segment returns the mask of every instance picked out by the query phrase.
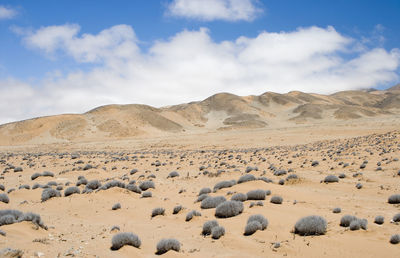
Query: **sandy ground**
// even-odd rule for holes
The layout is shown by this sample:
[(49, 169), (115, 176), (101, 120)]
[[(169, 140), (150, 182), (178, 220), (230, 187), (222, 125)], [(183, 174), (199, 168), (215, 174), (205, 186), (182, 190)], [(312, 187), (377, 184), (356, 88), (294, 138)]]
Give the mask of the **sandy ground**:
[[(331, 126), (301, 126), (293, 128), (243, 130), (195, 134), (166, 135), (162, 137), (113, 141), (19, 146), (2, 146), (0, 169), (2, 176), (0, 183), (4, 185), (6, 194), (11, 188), (16, 189), (7, 194), (10, 200), (8, 204), (0, 202), (0, 209), (15, 209), (25, 212), (31, 211), (39, 214), (49, 230), (37, 228), (30, 221), (0, 226), (7, 236), (0, 236), (0, 249), (7, 247), (23, 250), (25, 257), (61, 257), (65, 256), (86, 257), (155, 257), (157, 242), (163, 238), (176, 238), (181, 244), (180, 253), (170, 251), (163, 256), (170, 257), (348, 257), (400, 257), (400, 244), (393, 245), (388, 242), (392, 234), (400, 234), (400, 225), (389, 222), (395, 214), (400, 212), (400, 205), (387, 204), (388, 197), (393, 194), (400, 194), (400, 138), (400, 121), (388, 121), (365, 124), (346, 124)], [(273, 193), (265, 198), (262, 206), (249, 207), (253, 201), (244, 201), (244, 211), (240, 215), (224, 219), (217, 219), (227, 232), (218, 240), (200, 235), (204, 222), (215, 219), (215, 209), (201, 209), (199, 202), (195, 202), (201, 188), (208, 187), (212, 189), (216, 183), (226, 180), (237, 180), (245, 174), (248, 166), (257, 167), (257, 171), (248, 172), (258, 178), (263, 176), (273, 180), (269, 183), (259, 180), (242, 183), (210, 193), (211, 196), (223, 196), (228, 200), (233, 193), (244, 193), (257, 189), (269, 190)], [(151, 198), (142, 198), (139, 194), (117, 187), (87, 194), (74, 194), (64, 198), (67, 181), (73, 187), (78, 180), (78, 176), (83, 176), (88, 180), (99, 179), (102, 184), (115, 179), (127, 184), (131, 180), (136, 180), (136, 186), (142, 181), (151, 180), (155, 183)], [(326, 234), (321, 236), (298, 236), (291, 232), (297, 220), (307, 215), (318, 215), (324, 217), (328, 224)], [(133, 232), (140, 237), (142, 244), (140, 248), (126, 246), (117, 251), (110, 251), (111, 239), (117, 232), (110, 232), (114, 225), (120, 226), (120, 232)], [(36, 183), (44, 185), (53, 180), (63, 188), (61, 197), (55, 197), (44, 202), (40, 201), (43, 188), (31, 189), (19, 189), (20, 185), (28, 184), (31, 188)], [(268, 228), (249, 236), (243, 235), (247, 219), (252, 214), (263, 214), (269, 221)], [(367, 230), (352, 231), (339, 225), (341, 217), (348, 214), (369, 220)], [(336, 183), (321, 183), (325, 176), (333, 174), (337, 176), (343, 172), (347, 177)], [(40, 177), (31, 181), (32, 173), (50, 171), (54, 173), (55, 177)], [(193, 209), (203, 214), (186, 223), (185, 216)], [(165, 208), (165, 215), (151, 218), (152, 210), (158, 207)], [(296, 174), (300, 179), (285, 181), (284, 185), (277, 184), (280, 179), (284, 179), (290, 174)], [(283, 204), (271, 204), (270, 197), (279, 194), (283, 199)], [(273, 176), (273, 168), (293, 171), (281, 176)], [(385, 216), (385, 223), (379, 226), (373, 222), (376, 215)], [(185, 208), (177, 215), (171, 214), (175, 205), (181, 205)], [(166, 178), (171, 171), (177, 171), (180, 176), (175, 178)], [(110, 209), (118, 201), (123, 208), (117, 210)], [(10, 165), (23, 168), (23, 172), (14, 172)], [(340, 207), (343, 212), (336, 214), (331, 212), (334, 207)], [(93, 165), (92, 169), (82, 170), (86, 164)], [(364, 161), (368, 161), (364, 170), (359, 167)], [(280, 248), (273, 248), (274, 242), (280, 242)], [(318, 161), (319, 165), (311, 167), (312, 161)], [(357, 183), (364, 185), (360, 190), (355, 187)], [(70, 154), (79, 154), (78, 158), (72, 159)], [(131, 169), (138, 169), (137, 173), (130, 175)]]

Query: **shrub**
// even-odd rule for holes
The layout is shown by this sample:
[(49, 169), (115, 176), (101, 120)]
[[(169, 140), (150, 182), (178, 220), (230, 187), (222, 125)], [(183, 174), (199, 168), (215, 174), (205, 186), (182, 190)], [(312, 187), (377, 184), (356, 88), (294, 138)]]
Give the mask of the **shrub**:
[(222, 196), (218, 196), (212, 197), (213, 196), (209, 196), (202, 200), (201, 204), (201, 208), (204, 209), (216, 208), (220, 203), (222, 203), (226, 201), (226, 198)]
[(15, 167), (14, 170), (14, 172), (22, 172), (23, 171), (22, 167)]
[(155, 189), (155, 185), (153, 181), (146, 181), (142, 182), (139, 186), (139, 188), (143, 191), (145, 191), (149, 189), (150, 188), (151, 188)]
[(237, 193), (235, 194), (231, 197), (232, 202), (233, 201), (239, 201), (243, 202), (247, 200), (247, 195), (243, 193)]
[(259, 201), (258, 202), (254, 203), (256, 202), (251, 202), (249, 206), (249, 208), (252, 208), (254, 206), (264, 206), (263, 202)]
[(35, 172), (37, 173), (32, 174), (31, 176), (31, 180), (34, 180), (41, 176), (42, 174)]
[(46, 184), (49, 186), (57, 186), (57, 183), (55, 181), (51, 181)]
[(392, 235), (390, 239), (390, 243), (392, 244), (396, 244), (400, 243), (400, 234), (394, 234), (396, 235)]
[(215, 193), (216, 191), (224, 188), (227, 188), (231, 187), (236, 184), (236, 181), (234, 180), (230, 180), (232, 181), (222, 181), (216, 184), (213, 189)]
[(247, 195), (247, 200), (265, 200), (266, 194), (267, 193), (263, 190), (259, 189), (257, 190), (253, 190), (248, 192)]
[(196, 202), (200, 202), (207, 198), (208, 196), (209, 198), (208, 194), (203, 194), (199, 196), (198, 197), (196, 201)]
[(212, 230), (212, 228), (219, 226), (218, 222), (215, 220), (210, 220), (212, 221), (208, 221), (203, 224), (202, 235), (207, 236), (205, 235), (210, 235)]
[(1, 184), (0, 185), (0, 189), (1, 191), (5, 191), (5, 186)]
[(379, 225), (382, 225), (384, 222), (384, 217), (382, 216), (376, 216), (374, 220), (374, 224), (375, 223)]
[(153, 209), (151, 216), (152, 218), (159, 215), (164, 215), (165, 213), (165, 209), (160, 207)]
[(152, 192), (151, 191), (147, 191), (142, 193), (142, 198), (148, 198), (152, 197)]
[(110, 231), (112, 232), (115, 231), (120, 231), (120, 227), (116, 225), (114, 225), (111, 229)]
[(3, 215), (5, 216), (1, 216), (0, 219), (0, 226), (4, 225), (8, 225), (16, 223), (16, 222), (15, 218), (11, 215)]
[(125, 188), (125, 184), (122, 182), (116, 180), (112, 180), (108, 182), (107, 182), (98, 189), (105, 190), (116, 187), (121, 188)]
[(141, 241), (138, 236), (132, 233), (129, 233), (125, 232), (123, 233), (119, 233), (113, 236), (111, 250), (118, 250), (123, 247), (123, 246), (128, 245), (138, 248), (141, 246)]
[(231, 217), (236, 216), (243, 212), (244, 207), (242, 202), (234, 201), (226, 201), (220, 204), (216, 207), (215, 216), (219, 218), (227, 218)]
[(395, 195), (391, 195), (388, 199), (388, 203), (391, 204), (400, 204), (400, 194), (393, 194)]
[(247, 223), (248, 224), (253, 221), (258, 221), (261, 225), (262, 226), (261, 230), (265, 230), (268, 226), (268, 221), (263, 215), (259, 214), (255, 215), (252, 215), (248, 218)]
[(354, 220), (357, 220), (357, 217), (350, 215), (345, 215), (341, 218), (340, 222), (340, 226), (345, 227), (349, 227), (351, 222)]
[(7, 203), (9, 203), (9, 196), (8, 198), (7, 194), (3, 193), (1, 194), (0, 195), (0, 202)]
[(213, 239), (218, 239), (222, 236), (225, 235), (225, 231), (224, 227), (220, 226), (217, 226), (212, 228), (211, 233)]
[(46, 227), (41, 219), (40, 215), (33, 213), (30, 212), (26, 213), (16, 210), (0, 210), (0, 226), (3, 225), (11, 224), (24, 221), (29, 221), (36, 225), (37, 226), (47, 230), (47, 227)]
[(39, 188), (43, 187), (39, 184), (37, 183), (36, 183), (32, 186), (32, 190)]
[(18, 189), (25, 189), (29, 190), (30, 188), (30, 186), (26, 184), (24, 185), (20, 185)]
[(183, 209), (182, 205), (177, 205), (179, 206), (175, 206), (173, 209), (173, 214), (177, 214)]
[(345, 178), (347, 176), (343, 173), (341, 173), (341, 175), (340, 173), (338, 177), (341, 179)]
[(341, 208), (339, 207), (337, 207), (333, 209), (333, 213), (341, 213)]
[(278, 176), (286, 175), (287, 173), (287, 171), (285, 170), (276, 170), (273, 174), (273, 175)]
[(42, 174), (42, 176), (47, 177), (54, 177), (54, 173), (53, 173), (49, 171), (44, 171)]
[(201, 216), (201, 213), (195, 210), (190, 211), (189, 213), (187, 213), (185, 221), (187, 222), (193, 219), (193, 217), (197, 216)]
[(265, 177), (259, 177), (258, 180), (265, 181), (263, 182), (269, 183), (274, 182), (272, 180)]
[(326, 183), (330, 183), (339, 182), (339, 178), (337, 176), (333, 175), (329, 175), (327, 176), (326, 176), (323, 182)]
[(127, 184), (125, 188), (130, 191), (140, 194), (142, 193), (142, 191), (137, 185), (129, 183), (130, 184)]
[(282, 204), (283, 198), (280, 196), (272, 196), (270, 200), (271, 203), (278, 204)]
[(392, 220), (395, 222), (400, 222), (400, 213), (398, 213), (394, 215)]
[(41, 198), (42, 202), (49, 200), (50, 198), (57, 197), (61, 197), (61, 193), (58, 191), (54, 189), (50, 188), (47, 188), (42, 191), (42, 193)]
[(119, 203), (117, 203), (112, 206), (112, 210), (116, 210), (121, 209), (121, 204)]
[(99, 180), (92, 180), (88, 182), (87, 181), (86, 188), (93, 190), (95, 190), (101, 187), (101, 184)]
[(327, 227), (327, 223), (325, 219), (323, 217), (319, 216), (311, 215), (313, 216), (309, 216), (301, 218), (300, 220), (296, 222), (295, 226), (294, 233), (304, 236), (313, 235), (323, 235), (326, 233)]
[(83, 177), (79, 179), (78, 180), (76, 184), (76, 186), (85, 185), (88, 183), (87, 179)]
[(63, 186), (62, 185), (58, 185), (56, 188), (56, 190), (61, 191), (63, 190)]
[(285, 180), (284, 179), (280, 179), (278, 182), (279, 185), (284, 185), (285, 184)]
[(251, 174), (248, 174), (241, 176), (237, 182), (237, 184), (241, 184), (242, 183), (256, 180), (255, 176), (254, 176)]
[(260, 222), (258, 221), (252, 221), (247, 223), (245, 228), (244, 235), (246, 236), (254, 234), (257, 230), (261, 230), (262, 228), (262, 226)]
[(211, 193), (211, 189), (206, 187), (204, 188), (202, 188), (199, 193), (198, 196), (200, 196), (204, 194), (208, 194)]
[(286, 177), (286, 181), (293, 180), (299, 179), (297, 178), (299, 177), (295, 174), (290, 174), (290, 175)]
[(133, 169), (130, 171), (130, 175), (132, 175), (138, 172), (138, 169)]
[(69, 196), (73, 194), (80, 194), (80, 189), (78, 187), (72, 186), (73, 187), (69, 187), (65, 189), (64, 194), (65, 197)]
[(360, 183), (357, 183), (356, 186), (357, 189), (360, 189), (364, 186)]
[(156, 254), (159, 255), (163, 254), (171, 250), (178, 252), (180, 251), (180, 243), (178, 240), (174, 239), (163, 239), (159, 241), (156, 247), (157, 250)]
[(350, 230), (355, 231), (355, 230), (359, 230), (361, 226), (360, 223), (360, 222), (358, 219), (356, 220), (351, 221), (350, 226), (349, 225)]
[(172, 178), (180, 176), (178, 175), (180, 174), (176, 171), (172, 171), (174, 172), (170, 172), (167, 178)]

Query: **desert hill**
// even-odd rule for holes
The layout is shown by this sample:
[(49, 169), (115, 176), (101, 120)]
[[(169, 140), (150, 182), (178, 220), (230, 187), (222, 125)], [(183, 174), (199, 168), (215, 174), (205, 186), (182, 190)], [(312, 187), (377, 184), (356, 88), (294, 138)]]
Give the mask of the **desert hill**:
[(110, 139), (119, 139), (152, 136), (160, 136), (182, 132), (204, 132), (241, 129), (290, 127), (307, 124), (327, 124), (337, 121), (345, 121), (359, 119), (368, 119), (385, 116), (390, 117), (400, 114), (400, 84), (385, 91), (372, 90), (368, 91), (344, 91), (328, 95), (306, 93), (295, 91), (284, 94), (268, 92), (258, 96), (238, 96), (227, 93), (219, 93), (201, 101), (160, 108), (143, 105), (110, 105), (98, 107), (83, 114), (68, 114), (36, 118), (2, 125), (0, 127), (0, 144), (5, 145), (86, 141)]

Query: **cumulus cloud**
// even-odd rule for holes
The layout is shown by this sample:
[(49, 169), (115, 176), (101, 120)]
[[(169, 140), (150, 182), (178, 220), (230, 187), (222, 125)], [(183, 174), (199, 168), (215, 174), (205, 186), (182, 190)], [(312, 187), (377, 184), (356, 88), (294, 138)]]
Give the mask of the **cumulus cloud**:
[(17, 11), (11, 8), (10, 8), (3, 6), (0, 5), (0, 20), (10, 19), (16, 16), (17, 15)]
[(174, 0), (168, 5), (166, 14), (170, 16), (193, 19), (207, 21), (219, 20), (232, 21), (253, 21), (259, 14), (263, 12), (261, 8), (258, 7), (258, 0)]
[(156, 41), (145, 51), (140, 48), (140, 44), (132, 28), (126, 25), (118, 25), (104, 30), (97, 34), (79, 34), (79, 25), (62, 25), (42, 28), (25, 35), (23, 39), (29, 47), (57, 57), (68, 55), (78, 63), (91, 63), (95, 67), (90, 70), (79, 70), (63, 76), (57, 74), (48, 78), (37, 85), (30, 85), (11, 79), (0, 82), (0, 120), (3, 122), (43, 115), (77, 112), (84, 112), (99, 105), (112, 104), (144, 103), (158, 107), (203, 99), (217, 92), (229, 92), (240, 95), (261, 94), (267, 91), (284, 93), (293, 90), (321, 93), (331, 93), (342, 90), (369, 88), (384, 83), (394, 82), (399, 79), (397, 72), (400, 62), (400, 49), (393, 49), (389, 51), (382, 48), (359, 48), (360, 40), (352, 39), (341, 34), (332, 27), (322, 28), (316, 27), (300, 28), (294, 31), (284, 32), (261, 32), (255, 37), (240, 37), (234, 40), (217, 42), (212, 39), (207, 28), (196, 30), (184, 30), (170, 38)]

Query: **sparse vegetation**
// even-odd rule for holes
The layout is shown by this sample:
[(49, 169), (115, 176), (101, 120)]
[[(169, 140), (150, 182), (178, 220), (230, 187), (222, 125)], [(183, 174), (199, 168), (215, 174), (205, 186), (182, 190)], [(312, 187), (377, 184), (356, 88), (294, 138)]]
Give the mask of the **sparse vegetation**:
[(236, 216), (243, 212), (244, 207), (242, 202), (234, 201), (226, 201), (220, 204), (216, 207), (215, 216), (219, 218), (227, 218), (231, 217)]
[(159, 255), (163, 254), (171, 250), (178, 252), (180, 251), (180, 243), (178, 240), (174, 239), (163, 239), (159, 241), (156, 247), (157, 251), (156, 254)]
[(137, 235), (132, 233), (128, 233), (124, 232), (125, 233), (119, 233), (113, 236), (111, 243), (112, 242), (111, 250), (118, 250), (123, 247), (123, 246), (128, 245), (138, 248), (141, 246), (141, 241)]
[(327, 227), (327, 223), (325, 219), (323, 217), (319, 216), (311, 215), (313, 216), (309, 216), (301, 218), (300, 220), (296, 222), (294, 229), (294, 233), (304, 236), (317, 235), (323, 235), (326, 233)]

